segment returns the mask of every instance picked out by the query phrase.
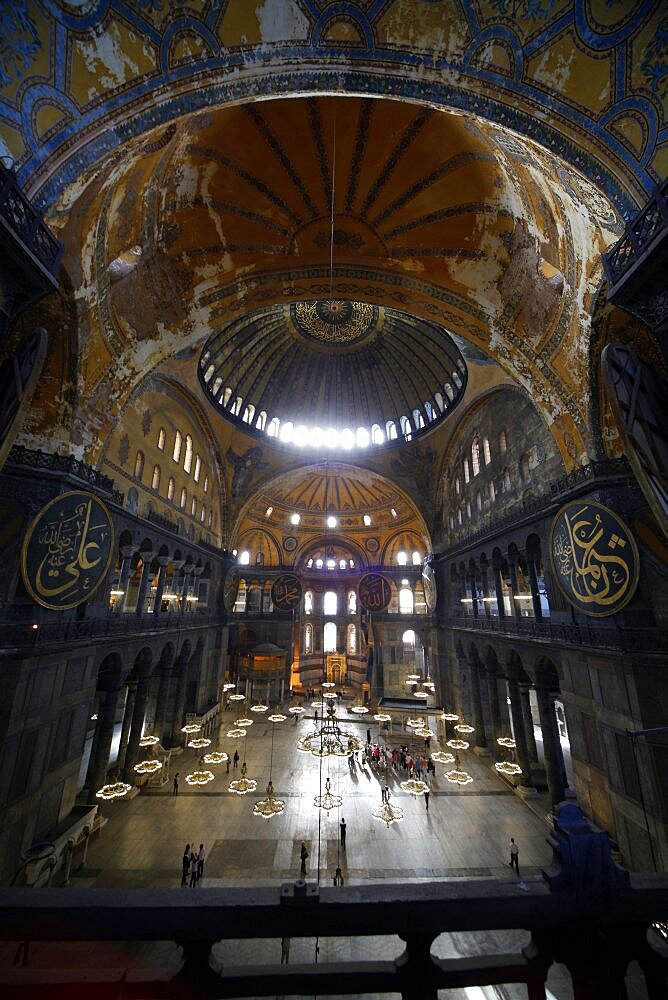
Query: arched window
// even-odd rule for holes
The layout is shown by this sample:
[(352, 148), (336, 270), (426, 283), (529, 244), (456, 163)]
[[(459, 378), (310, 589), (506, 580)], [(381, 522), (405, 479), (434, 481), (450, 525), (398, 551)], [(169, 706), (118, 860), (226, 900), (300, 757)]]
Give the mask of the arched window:
[(457, 513), (457, 521), (459, 526), (461, 526), (463, 522), (462, 509), (460, 508)]
[(197, 505), (197, 501), (196, 497), (192, 497), (191, 508), (191, 516), (195, 517), (196, 515)]
[(264, 553), (260, 552), (259, 551), (256, 555), (256, 565), (263, 565), (264, 563)]
[(181, 492), (180, 505), (181, 509), (185, 509), (186, 504), (187, 500), (187, 491), (185, 487), (183, 487)]
[(415, 409), (412, 413), (413, 421), (413, 425), (417, 431), (418, 430), (424, 428), (425, 424), (424, 417), (419, 409)]
[(173, 451), (173, 461), (178, 463), (180, 460), (182, 445), (183, 440), (181, 432), (177, 430), (175, 435), (175, 439)]
[(383, 432), (378, 424), (373, 424), (371, 434), (373, 444), (383, 444), (385, 440), (385, 436)]
[(491, 502), (494, 502), (496, 497), (496, 492), (494, 482), (491, 480), (489, 484), (489, 497)]
[(260, 411), (258, 418), (256, 422), (256, 428), (260, 430), (265, 430), (267, 416), (266, 411)]
[(308, 615), (312, 613), (313, 607), (313, 594), (311, 590), (307, 590), (304, 595), (304, 612)]
[(512, 484), (509, 469), (505, 468), (503, 476), (503, 487), (505, 492), (509, 492), (512, 488)]
[(415, 631), (411, 629), (405, 631), (402, 636), (402, 641), (404, 646), (408, 646), (415, 647), (416, 638)]
[(472, 440), (471, 453), (472, 473), (475, 477), (480, 471), (480, 447), (478, 438), (477, 437)]
[(209, 488), (209, 481), (208, 476), (205, 476), (203, 489), (205, 493), (207, 493)]
[(485, 465), (490, 464), (491, 460), (491, 455), (489, 439), (486, 436), (483, 440), (483, 453)]
[(499, 448), (501, 453), (504, 454), (507, 450), (507, 438), (505, 430), (502, 430), (499, 435)]
[(277, 437), (279, 432), (280, 426), (280, 421), (278, 417), (273, 417), (269, 424), (267, 431), (268, 435), (272, 437)]
[(355, 590), (350, 590), (348, 596), (348, 614), (356, 614), (356, 610), (357, 598)]
[(401, 566), (407, 565), (407, 554), (403, 551), (399, 551), (397, 554), (397, 564)]
[(241, 565), (249, 565), (250, 561), (250, 553), (248, 550), (244, 550), (239, 554), (238, 563)]
[(400, 425), (403, 436), (406, 441), (410, 441), (412, 437), (412, 428), (409, 420), (407, 416), (403, 415), (400, 418)]
[(252, 424), (255, 412), (255, 406), (252, 404), (248, 404), (245, 409), (243, 415), (242, 419), (245, 423)]
[(452, 514), (449, 517), (448, 522), (450, 530), (454, 530), (454, 518)]
[(519, 464), (520, 472), (521, 479), (526, 483), (529, 479), (530, 474), (529, 463), (529, 456), (525, 453), (521, 455)]
[(159, 430), (157, 446), (159, 450), (164, 451), (165, 444), (166, 438), (166, 434), (165, 429), (161, 427)]
[(417, 551), (413, 551), (412, 556), (412, 561), (413, 565), (419, 566), (421, 563), (421, 556), (419, 552)]
[(329, 591), (324, 594), (323, 609), (324, 614), (334, 616), (337, 614), (337, 606), (338, 604), (336, 592)]
[(185, 441), (186, 445), (184, 461), (184, 470), (188, 475), (191, 472), (193, 455), (193, 441), (191, 435), (187, 434)]
[(437, 405), (442, 414), (445, 410), (445, 405), (442, 394), (440, 392), (436, 392), (434, 396)]
[(482, 511), (482, 498), (481, 491), (477, 491), (476, 496), (476, 504), (478, 512)]
[(355, 655), (357, 651), (357, 630), (355, 624), (350, 624), (347, 631), (348, 633), (348, 641), (347, 645), (349, 654)]
[(212, 523), (213, 517), (212, 511), (210, 511), (208, 517), (207, 525), (210, 529), (212, 527)]
[(232, 396), (232, 391), (231, 387), (226, 387), (222, 395), (222, 400), (221, 400), (223, 407), (226, 407)]
[(412, 591), (408, 588), (404, 587), (399, 592), (399, 609), (400, 613), (408, 613), (412, 614), (414, 609), (414, 600)]
[(206, 515), (206, 508), (204, 504), (203, 503), (201, 508), (200, 515), (200, 521), (203, 525), (204, 524)]
[(127, 508), (133, 513), (137, 514), (139, 510), (139, 495), (137, 490), (132, 486), (128, 491), (126, 501)]
[(386, 431), (388, 440), (397, 440), (397, 430), (395, 422), (392, 420), (388, 420), (386, 424)]
[(347, 569), (347, 563), (345, 559), (340, 559), (339, 562), (339, 569), (343, 570)]
[(324, 627), (324, 652), (336, 652), (336, 642), (337, 638), (336, 631), (336, 626), (334, 622), (327, 622)]
[(456, 477), (455, 482), (455, 489), (458, 496), (461, 492), (461, 481), (459, 477)]
[(152, 489), (157, 490), (159, 489), (161, 476), (161, 471), (160, 466), (156, 464), (153, 469), (152, 482)]
[(173, 500), (175, 492), (175, 481), (173, 477), (170, 477), (168, 481), (167, 496), (167, 500)]
[(283, 442), (288, 443), (293, 441), (294, 433), (294, 424), (290, 421), (286, 421), (282, 426), (280, 430), (279, 439)]
[(464, 479), (466, 484), (468, 484), (470, 480), (470, 472), (468, 459), (464, 459), (463, 467), (464, 471)]
[(309, 623), (305, 625), (304, 636), (304, 653), (308, 654), (312, 653), (313, 649), (313, 626)]
[(195, 457), (194, 482), (199, 483), (201, 470), (201, 459), (198, 453)]
[(142, 451), (137, 451), (135, 463), (134, 474), (135, 477), (141, 479), (143, 473), (144, 465), (144, 455)]
[(468, 520), (469, 518), (470, 520), (472, 511), (471, 510), (471, 505), (469, 501), (467, 499), (466, 504), (466, 513)]

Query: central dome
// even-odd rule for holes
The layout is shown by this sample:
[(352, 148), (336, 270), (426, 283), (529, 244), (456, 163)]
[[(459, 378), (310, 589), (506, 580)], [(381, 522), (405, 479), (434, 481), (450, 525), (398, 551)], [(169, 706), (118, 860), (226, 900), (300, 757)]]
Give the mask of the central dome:
[(439, 326), (395, 309), (345, 299), (323, 299), (265, 307), (235, 320), (211, 336), (203, 348), (199, 366), (199, 378), (206, 395), (221, 413), (251, 430), (296, 445), (352, 448), (402, 439), (411, 440), (445, 418), (463, 397), (468, 376), (464, 358), (450, 335)]

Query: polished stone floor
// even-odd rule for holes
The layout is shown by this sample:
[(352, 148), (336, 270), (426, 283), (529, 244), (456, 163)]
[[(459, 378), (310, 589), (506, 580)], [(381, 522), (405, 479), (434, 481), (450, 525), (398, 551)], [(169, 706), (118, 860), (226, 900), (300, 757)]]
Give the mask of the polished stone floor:
[[(475, 779), (463, 788), (449, 783), (442, 773), (453, 765), (438, 765), (430, 783), (429, 806), (399, 788), (406, 775), (387, 773), (391, 802), (405, 812), (403, 821), (388, 828), (371, 817), (372, 808), (380, 804), (385, 773), (354, 759), (320, 758), (296, 750), (297, 738), (315, 728), (312, 715), (295, 722), (292, 716), (274, 726), (263, 716), (252, 715), (254, 722), (243, 739), (233, 740), (225, 736), (238, 714), (224, 713), (220, 735), (205, 752), (220, 748), (232, 756), (236, 748), (258, 786), (255, 793), (240, 797), (228, 788), (241, 769), (211, 766), (216, 778), (204, 787), (189, 788), (184, 777), (198, 765), (198, 752), (186, 748), (171, 759), (163, 786), (146, 788), (134, 798), (107, 803), (101, 808), (108, 823), (91, 843), (85, 868), (73, 874), (71, 886), (116, 888), (173, 887), (180, 892), (203, 892), (210, 886), (277, 885), (299, 877), (301, 841), (308, 846), (307, 878), (329, 885), (338, 866), (347, 884), (489, 878), (507, 881), (526, 892), (553, 855), (547, 844), (546, 800), (540, 796), (527, 805), (491, 768), (490, 759), (465, 750), (459, 763)], [(293, 939), (289, 962), (313, 962), (318, 947), (318, 962), (387, 959), (400, 955), (404, 945), (397, 937)], [(525, 931), (441, 934), (432, 951), (443, 958), (519, 950), (529, 939)], [(280, 940), (223, 941), (214, 948), (214, 962), (253, 964), (280, 960)], [(122, 956), (130, 966), (159, 965), (165, 973), (178, 970), (181, 954), (174, 944), (129, 945)], [(179, 888), (184, 845), (204, 842), (208, 852), (203, 881), (196, 889)], [(470, 988), (442, 993), (453, 1000), (516, 1000), (527, 995), (523, 987)], [(263, 796), (270, 775), (277, 796), (285, 801), (285, 812), (269, 821), (253, 815), (253, 803)], [(548, 982), (548, 1000), (571, 1000), (571, 982), (563, 967), (553, 966)], [(343, 797), (342, 807), (327, 814), (314, 807), (313, 798), (322, 791), (329, 776), (332, 792)], [(359, 720), (343, 711), (341, 725), (364, 738), (370, 724), (372, 741), (378, 738), (378, 724)], [(41, 947), (31, 951), (31, 965), (44, 967), (64, 961), (52, 948)], [(513, 835), (520, 849), (520, 879), (509, 867), (509, 838)], [(399, 746), (409, 735), (398, 730), (387, 738), (388, 746)], [(344, 816), (348, 827), (345, 851), (339, 844), (339, 823)], [(95, 946), (96, 966), (105, 966), (104, 946)], [(171, 779), (176, 770), (180, 776), (179, 795), (173, 797)], [(67, 964), (75, 967), (83, 957), (75, 947)], [(645, 995), (633, 981), (630, 996), (639, 1000)], [(11, 964), (13, 956), (3, 947), (2, 964)], [(110, 950), (109, 963), (119, 960)]]

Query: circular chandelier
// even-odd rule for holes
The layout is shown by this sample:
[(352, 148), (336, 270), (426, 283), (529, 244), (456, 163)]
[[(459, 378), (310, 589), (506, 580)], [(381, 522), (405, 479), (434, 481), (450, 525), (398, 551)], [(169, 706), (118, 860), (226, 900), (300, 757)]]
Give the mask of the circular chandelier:
[(435, 683), (429, 680), (425, 680), (423, 684), (423, 687), (427, 689), (432, 693), (435, 691)]
[(409, 779), (400, 783), (400, 787), (405, 791), (415, 796), (422, 795), (429, 791), (429, 787), (426, 782), (418, 779)]
[(366, 706), (359, 704), (361, 705), (356, 705), (351, 707), (350, 711), (355, 714), (362, 715), (368, 714), (369, 710)]
[(461, 786), (465, 785), (473, 781), (473, 777), (468, 772), (455, 768), (455, 769), (445, 772), (444, 775), (449, 782), (457, 784)]
[(441, 716), (441, 720), (448, 722), (455, 722), (459, 720), (459, 715), (449, 712), (443, 712)]
[(221, 764), (226, 762), (230, 759), (227, 753), (218, 751), (215, 751), (204, 755), (203, 760), (204, 763), (212, 765)]
[(511, 749), (516, 747), (516, 742), (513, 738), (509, 737), (501, 737), (497, 739), (497, 743), (503, 747)]
[(160, 738), (157, 736), (148, 735), (140, 737), (139, 746), (143, 748), (147, 747), (151, 747), (156, 745), (160, 742)]
[(412, 729), (424, 727), (425, 723), (424, 718), (421, 717), (417, 718), (410, 718), (406, 720), (406, 725)]
[(234, 728), (229, 730), (226, 734), (228, 738), (237, 739), (244, 737), (246, 734), (246, 730), (242, 728)]
[(413, 691), (413, 696), (424, 700), (428, 697), (428, 692), (421, 690), (417, 689)]
[(121, 781), (105, 785), (96, 792), (96, 797), (105, 800), (111, 800), (123, 797), (131, 790), (132, 786)]
[(318, 795), (314, 797), (314, 805), (318, 808), (325, 810), (329, 814), (330, 810), (338, 808), (342, 805), (343, 800), (342, 796), (331, 793), (331, 785), (330, 778), (328, 776), (325, 784), (325, 795)]
[(381, 712), (374, 715), (374, 720), (381, 723), (388, 722), (392, 720), (392, 716), (389, 714)]
[(321, 710), (325, 710), (327, 703), (322, 700), (316, 700), (311, 703), (311, 707), (316, 711)]
[(507, 761), (494, 763), (495, 769), (499, 772), (508, 776), (513, 775), (522, 774), (522, 769), (518, 764)]
[(372, 817), (380, 822), (384, 822), (389, 829), (391, 823), (401, 822), (403, 819), (403, 809), (393, 805), (388, 801), (384, 801), (380, 806), (373, 807), (372, 812)]
[(420, 737), (426, 738), (430, 738), (435, 737), (436, 734), (428, 727), (419, 727), (414, 729), (414, 734)]
[(239, 779), (232, 781), (229, 786), (229, 789), (239, 795), (244, 795), (250, 792), (256, 791), (257, 787), (257, 781), (244, 776)]
[(442, 751), (436, 751), (431, 754), (431, 759), (437, 763), (448, 764), (455, 762), (455, 756), (450, 753)]
[(245, 728), (249, 727), (253, 725), (253, 720), (247, 717), (243, 717), (236, 720), (235, 725), (237, 727), (241, 727)]
[(253, 809), (254, 815), (263, 817), (268, 820), (284, 812), (285, 806), (285, 801), (275, 797), (271, 780), (267, 787), (267, 793), (265, 798), (255, 802)]
[(410, 682), (415, 682), (417, 683), (420, 679), (421, 675), (413, 673), (414, 674), (411, 674), (407, 675), (407, 683)]
[(208, 738), (198, 738), (189, 741), (187, 745), (194, 749), (201, 749), (205, 747), (210, 746), (212, 741)]
[(418, 678), (408, 678), (405, 683), (410, 686), (414, 686), (413, 685), (417, 686), (418, 682)]
[(446, 741), (446, 745), (456, 750), (463, 750), (468, 749), (470, 745), (468, 741), (463, 740), (459, 739), (453, 739)]
[(324, 681), (320, 687), (330, 689), (335, 688), (335, 685), (336, 686), (334, 682), (330, 681)]
[(335, 701), (338, 697), (339, 696), (335, 693), (337, 692), (328, 691), (327, 692), (323, 692), (322, 698), (325, 699)]
[(258, 703), (250, 707), (250, 711), (257, 713), (264, 713), (268, 711), (269, 706), (262, 703)]
[(148, 760), (148, 759), (140, 762), (133, 767), (135, 771), (140, 774), (153, 774), (163, 768), (163, 762), (154, 759)]
[(190, 734), (195, 733), (201, 731), (202, 726), (198, 724), (188, 724), (181, 728), (181, 732), (186, 734)]
[(298, 716), (304, 714), (306, 710), (301, 706), (293, 706), (287, 710), (292, 714)]
[(198, 770), (186, 775), (186, 782), (192, 786), (201, 786), (205, 785), (214, 779), (214, 774), (209, 770)]
[(240, 702), (245, 700), (246, 696), (240, 693), (236, 693), (229, 696), (229, 701)]
[(334, 705), (329, 705), (327, 713), (320, 728), (312, 731), (299, 739), (297, 743), (297, 750), (310, 753), (317, 757), (334, 756), (349, 756), (353, 753), (363, 748), (363, 742), (355, 733), (347, 731), (341, 729), (337, 720)]
[(268, 716), (267, 720), (273, 723), (279, 723), (285, 721), (287, 717), (280, 713), (275, 713)]
[(467, 735), (475, 732), (475, 728), (467, 724), (464, 723), (454, 726), (454, 730), (464, 735)]
[(236, 684), (229, 682), (227, 682), (223, 684), (222, 689), (224, 693), (235, 688)]

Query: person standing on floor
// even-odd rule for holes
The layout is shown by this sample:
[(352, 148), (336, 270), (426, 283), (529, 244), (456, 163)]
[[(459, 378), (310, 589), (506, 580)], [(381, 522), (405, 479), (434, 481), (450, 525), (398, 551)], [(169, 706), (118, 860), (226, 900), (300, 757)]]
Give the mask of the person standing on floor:
[(427, 813), (429, 810), (429, 796), (430, 794), (428, 790), (424, 792), (424, 794), (425, 805)]
[(206, 850), (203, 844), (199, 844), (199, 851), (197, 857), (197, 880), (199, 881), (203, 876), (204, 865), (206, 858)]
[(173, 796), (177, 796), (179, 787), (179, 772), (175, 772), (173, 780)]
[(340, 823), (340, 843), (341, 847), (345, 849), (346, 845), (346, 831), (347, 827), (346, 822), (344, 817), (342, 817)]
[(283, 936), (281, 939), (281, 964), (289, 964), (290, 941), (290, 937)]
[(306, 861), (309, 856), (308, 851), (304, 842), (303, 841), (301, 845), (300, 856), (301, 865), (300, 868), (300, 872), (302, 876), (306, 876)]
[(510, 841), (510, 868), (514, 867), (519, 878), (519, 867), (518, 858), (519, 852), (518, 847), (513, 838), (511, 836)]
[(198, 863), (197, 856), (193, 850), (190, 855), (190, 878), (189, 887), (196, 887), (198, 875)]
[(240, 758), (239, 755), (238, 750), (235, 750), (234, 756), (233, 759), (233, 765), (235, 770), (238, 766), (238, 763)]
[(190, 844), (186, 844), (182, 860), (182, 874), (181, 885), (182, 887), (187, 885), (190, 866)]

